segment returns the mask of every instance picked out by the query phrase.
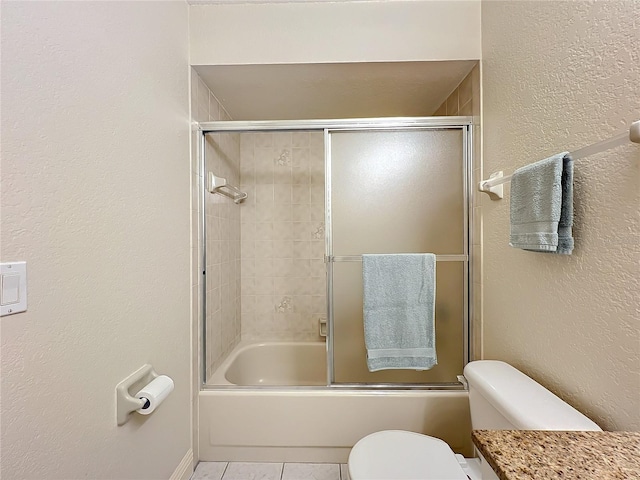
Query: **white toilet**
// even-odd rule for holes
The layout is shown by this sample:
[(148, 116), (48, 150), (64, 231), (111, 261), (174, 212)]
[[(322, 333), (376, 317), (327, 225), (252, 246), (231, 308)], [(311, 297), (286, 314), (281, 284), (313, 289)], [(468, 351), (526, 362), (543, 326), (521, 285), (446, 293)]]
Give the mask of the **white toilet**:
[[(504, 362), (487, 360), (471, 362), (464, 368), (464, 375), (468, 383), (472, 429), (507, 430), (601, 430), (596, 424), (529, 377)], [(484, 461), (476, 459), (465, 459), (460, 455), (456, 455), (446, 443), (436, 438), (412, 432), (394, 430), (377, 432), (364, 437), (355, 444), (347, 460), (350, 480), (489, 480), (497, 478)]]

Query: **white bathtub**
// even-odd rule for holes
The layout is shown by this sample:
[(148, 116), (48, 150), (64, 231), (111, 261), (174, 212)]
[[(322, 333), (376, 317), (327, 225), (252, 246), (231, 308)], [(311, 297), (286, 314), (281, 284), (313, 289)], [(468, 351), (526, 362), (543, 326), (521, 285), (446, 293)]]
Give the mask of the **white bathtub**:
[(326, 385), (327, 370), (326, 363), (326, 347), (324, 342), (270, 342), (268, 343), (240, 344), (229, 356), (213, 375), (208, 384), (213, 385), (265, 386), (317, 386)]
[[(199, 459), (205, 461), (320, 462), (345, 463), (352, 446), (366, 434), (385, 429), (402, 429), (428, 434), (445, 440), (457, 453), (472, 457), (468, 395), (467, 391), (393, 391), (349, 390), (331, 387), (292, 388), (293, 385), (325, 385), (325, 343), (287, 343), (280, 342), (238, 346), (213, 376), (208, 387), (199, 393)], [(266, 389), (259, 386), (275, 385), (287, 386)], [(238, 389), (233, 388), (233, 383), (246, 386)]]

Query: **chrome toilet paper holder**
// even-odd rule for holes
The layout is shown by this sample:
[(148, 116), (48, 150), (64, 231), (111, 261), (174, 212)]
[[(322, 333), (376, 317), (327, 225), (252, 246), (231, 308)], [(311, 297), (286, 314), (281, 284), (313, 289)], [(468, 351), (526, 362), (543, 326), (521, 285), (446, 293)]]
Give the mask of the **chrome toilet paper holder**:
[(145, 405), (145, 401), (141, 399), (133, 397), (130, 392), (132, 386), (137, 385), (134, 395), (142, 386), (146, 385), (159, 376), (149, 363), (145, 365), (120, 382), (116, 387), (116, 414), (118, 426), (124, 425), (130, 418), (130, 413), (134, 412), (141, 408)]

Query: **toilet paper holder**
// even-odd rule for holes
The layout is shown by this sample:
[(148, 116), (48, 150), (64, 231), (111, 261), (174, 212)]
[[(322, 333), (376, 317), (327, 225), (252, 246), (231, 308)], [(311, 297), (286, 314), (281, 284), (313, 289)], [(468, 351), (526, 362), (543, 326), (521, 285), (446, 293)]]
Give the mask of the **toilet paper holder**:
[(118, 426), (124, 425), (130, 418), (129, 414), (136, 411), (145, 405), (145, 401), (141, 399), (133, 397), (130, 393), (131, 387), (137, 384), (141, 387), (146, 385), (159, 376), (154, 370), (150, 364), (146, 364), (116, 385), (116, 414)]

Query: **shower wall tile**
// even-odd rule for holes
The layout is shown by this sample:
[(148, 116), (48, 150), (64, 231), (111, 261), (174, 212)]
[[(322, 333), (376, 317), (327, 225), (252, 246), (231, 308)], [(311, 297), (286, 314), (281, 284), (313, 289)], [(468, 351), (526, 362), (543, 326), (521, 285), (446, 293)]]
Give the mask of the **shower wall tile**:
[(197, 101), (197, 106), (195, 120), (199, 122), (209, 121), (209, 96), (210, 92), (208, 88), (201, 78), (194, 73), (198, 79)]
[(318, 156), (324, 158), (324, 134), (319, 132), (308, 132), (309, 145), (310, 151), (310, 156)]
[(479, 116), (480, 96), (480, 67), (478, 63), (461, 82), (458, 86), (432, 115), (435, 116), (445, 116), (468, 115)]
[(472, 82), (473, 82), (473, 78), (472, 74), (468, 74), (463, 80), (457, 88), (458, 92), (458, 102), (460, 110), (465, 104), (471, 101), (473, 93)]
[(450, 95), (446, 101), (447, 115), (456, 115), (459, 110), (459, 101), (458, 88), (456, 88)]
[(445, 101), (433, 114), (433, 116), (446, 116), (447, 114), (446, 107), (446, 103)]
[(241, 269), (242, 273), (241, 300), (241, 319), (242, 338), (250, 340), (318, 341), (318, 320), (326, 316), (326, 285), (323, 259), (324, 251), (324, 145), (323, 134), (318, 132), (278, 132), (274, 133), (245, 133), (240, 135), (240, 182), (246, 190), (254, 192), (253, 209), (246, 205), (241, 210)]
[(473, 134), (475, 139), (474, 146), (474, 164), (472, 174), (472, 192), (473, 222), (471, 230), (472, 256), (474, 264), (473, 285), (473, 318), (471, 318), (473, 334), (472, 342), (476, 359), (482, 358), (482, 254), (482, 198), (480, 193), (475, 190), (475, 186), (481, 181), (483, 176), (481, 142), (481, 127), (480, 123), (481, 115), (481, 65), (478, 63), (458, 86), (436, 111), (433, 116), (474, 116)]
[(473, 115), (472, 110), (472, 103), (473, 102), (469, 101), (461, 107), (460, 108), (458, 112), (458, 115), (463, 116), (471, 116)]
[(476, 116), (480, 116), (481, 92), (481, 77), (480, 73), (481, 69), (481, 65), (479, 64), (473, 68), (471, 72), (472, 99), (473, 115)]
[[(476, 359), (480, 359), (484, 358), (483, 345), (483, 323), (480, 321), (475, 321), (472, 326), (472, 336), (471, 340), (474, 351), (474, 355)], [(474, 315), (477, 318), (482, 318), (483, 312), (483, 287), (481, 283), (474, 283), (473, 286), (474, 294), (473, 305)]]
[[(471, 340), (476, 359), (484, 358), (483, 345), (483, 287), (482, 283), (483, 271), (483, 219), (482, 200), (486, 195), (476, 191), (473, 204), (476, 222), (473, 232), (473, 244), (479, 246), (474, 258), (479, 270), (479, 275), (474, 282), (474, 312), (473, 325), (474, 333)], [(481, 108), (482, 97), (481, 92), (481, 65), (480, 63), (471, 70), (471, 78), (472, 96), (470, 101), (474, 120), (474, 156), (475, 162), (472, 180), (472, 186), (478, 185), (484, 176), (481, 141), (482, 137)]]
[(473, 211), (472, 239), (472, 245), (482, 245), (482, 231), (483, 227), (482, 208), (479, 206), (474, 206), (472, 211)]
[[(474, 263), (472, 283), (476, 284), (482, 284), (482, 270), (483, 272), (482, 263), (479, 261)], [(482, 245), (472, 245), (472, 253), (475, 259), (482, 259)]]
[(219, 102), (213, 93), (209, 90), (209, 121), (214, 121), (221, 120), (221, 116), (220, 112), (222, 108)]
[[(241, 303), (240, 280), (241, 276), (240, 207), (227, 198), (217, 195), (205, 194), (206, 226), (206, 237), (205, 254), (206, 258), (205, 331), (205, 338), (201, 338), (202, 306), (199, 299), (197, 310), (193, 312), (195, 335), (199, 340), (199, 344), (193, 348), (195, 352), (200, 352), (202, 341), (206, 344), (205, 362), (207, 379), (240, 340)], [(205, 172), (211, 171), (234, 184), (240, 184), (240, 134), (215, 134), (206, 136), (205, 149), (207, 161)], [(192, 101), (191, 108), (194, 121), (230, 120), (230, 116), (196, 72), (192, 69)], [(207, 178), (199, 171), (197, 134), (193, 133), (193, 143), (191, 165), (193, 176), (192, 212), (194, 225), (194, 246), (196, 238), (198, 245), (202, 243), (202, 238), (200, 185)], [(201, 273), (205, 267), (201, 262), (199, 248), (192, 248), (193, 268), (192, 282), (199, 297), (201, 289)]]
[[(305, 148), (309, 147), (309, 138), (311, 134), (308, 132), (294, 132), (290, 135), (292, 135), (292, 148), (301, 147)], [(316, 135), (315, 133), (312, 135)]]

